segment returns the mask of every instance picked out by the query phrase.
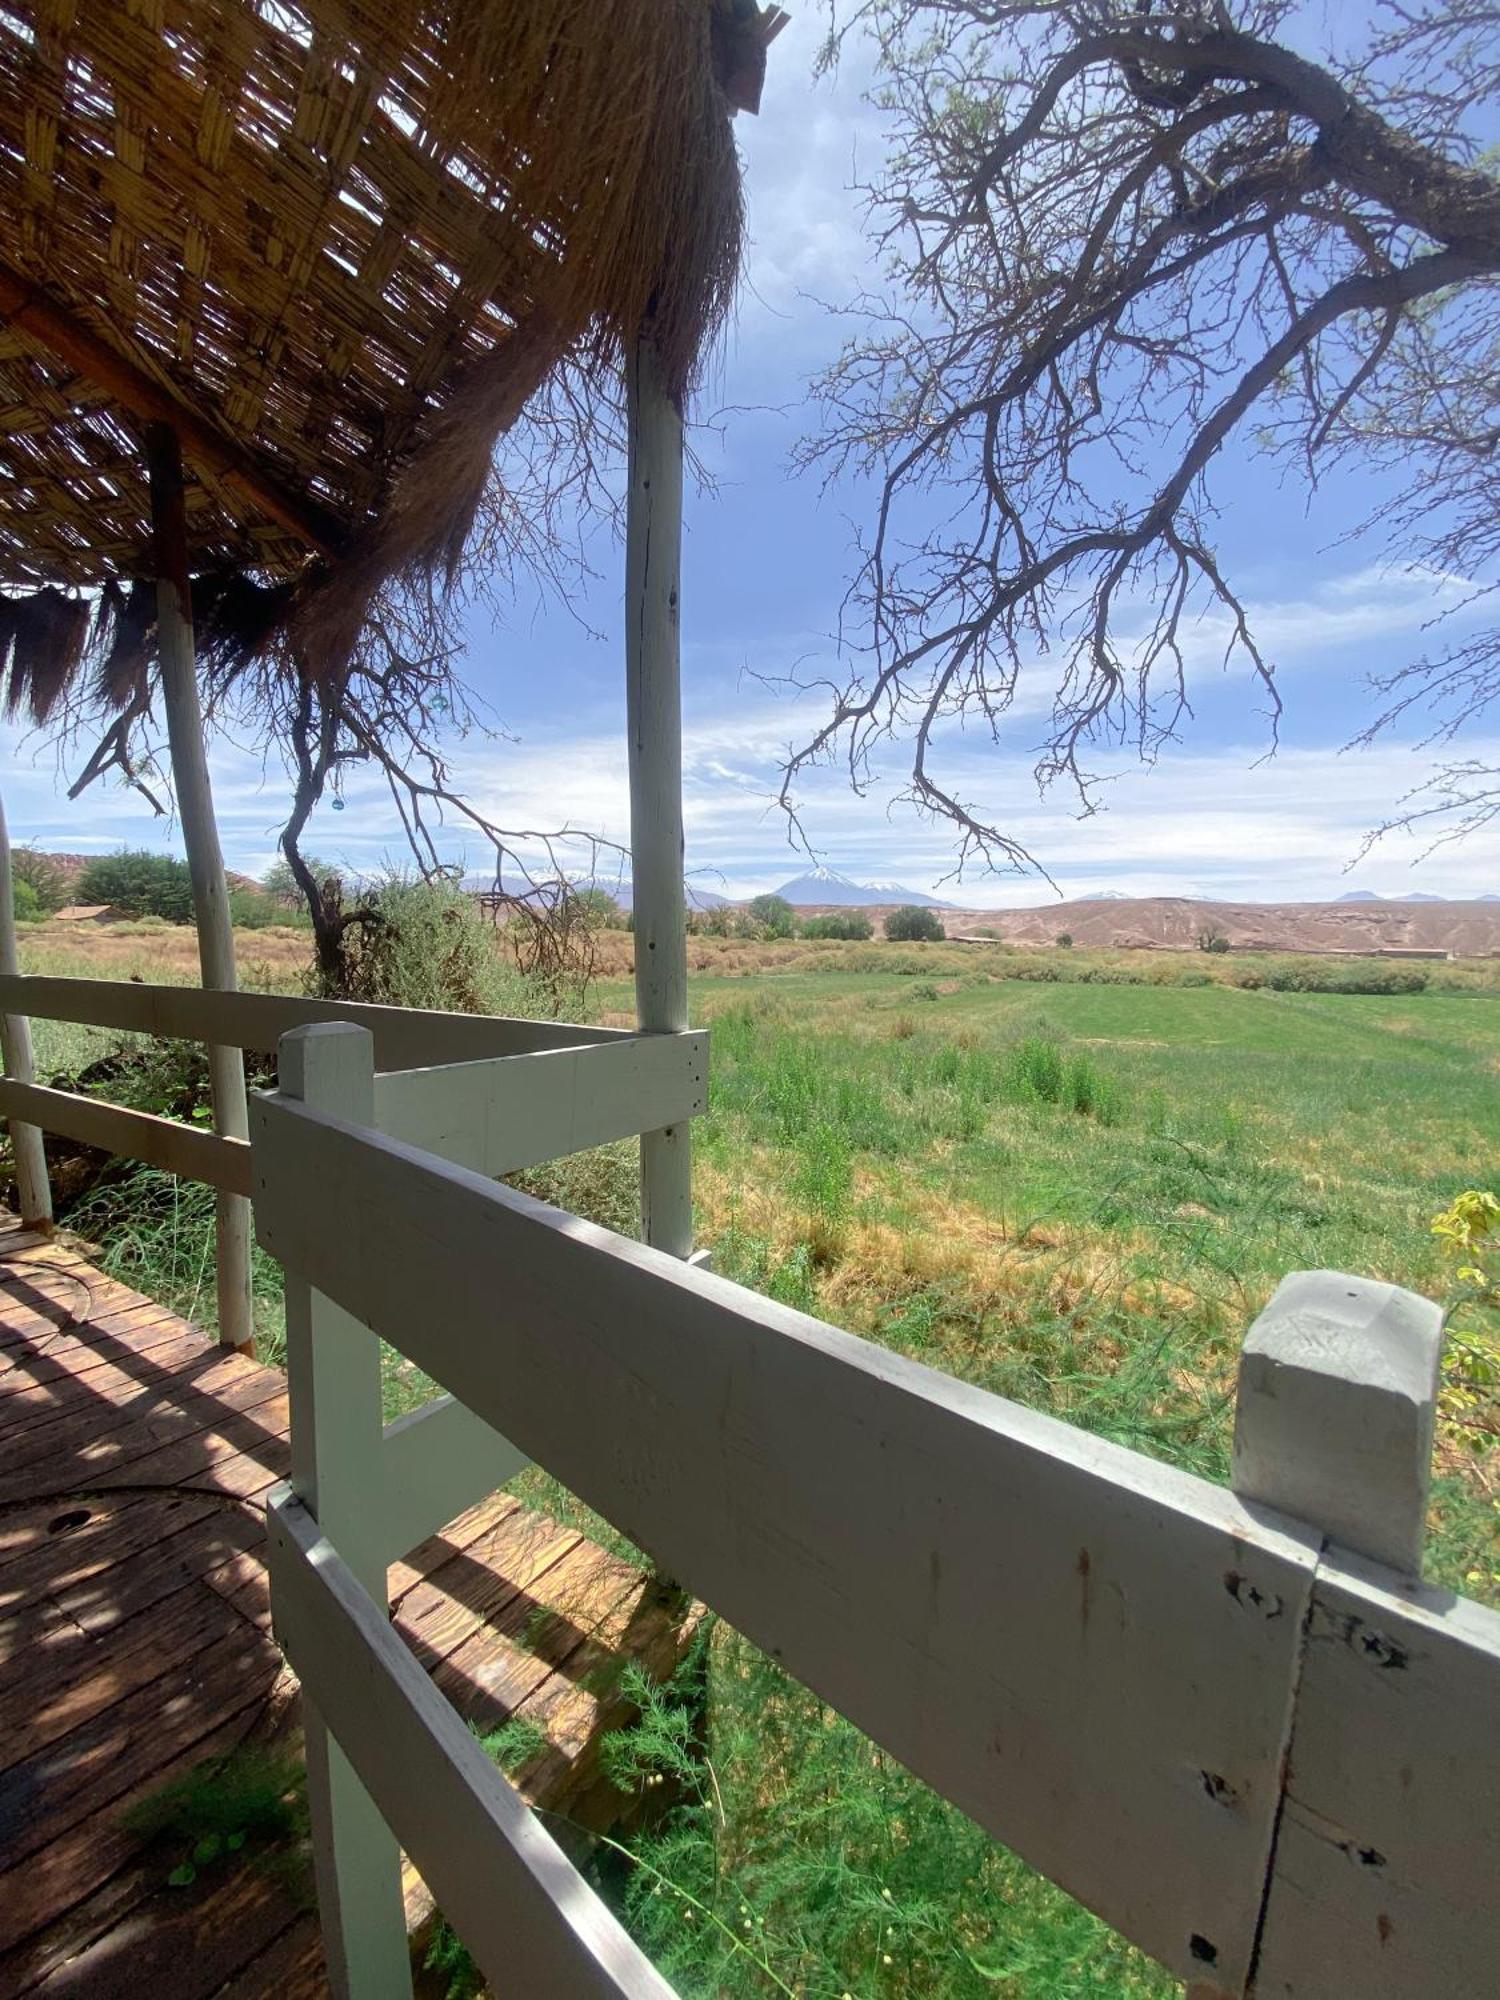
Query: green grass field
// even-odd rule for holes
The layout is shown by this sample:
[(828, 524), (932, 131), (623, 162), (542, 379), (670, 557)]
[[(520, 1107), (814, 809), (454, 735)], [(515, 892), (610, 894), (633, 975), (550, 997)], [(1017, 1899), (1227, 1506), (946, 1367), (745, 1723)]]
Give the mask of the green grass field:
[[(1245, 1330), (1285, 1271), (1328, 1266), (1444, 1295), (1448, 1285), (1430, 1219), (1464, 1187), (1500, 1185), (1500, 1002), (1492, 968), (1447, 968), (1429, 991), (1389, 995), (1245, 989), (1250, 962), (1199, 966), (1153, 957), (1146, 980), (1119, 955), (1069, 954), (1065, 980), (999, 976), (1016, 965), (1004, 951), (820, 946), (708, 956), (693, 982), (694, 1017), (713, 1028), (712, 1111), (696, 1128), (699, 1233), (725, 1274), (948, 1371), (1219, 1481), (1227, 1477), (1236, 1357)], [(1177, 1984), (941, 1802), (722, 1624), (683, 1684), (648, 1700), (643, 1726), (613, 1747), (622, 1784), (669, 1778), (681, 1802), (604, 1868), (630, 1922), (685, 1995), (1039, 2000), (1175, 1994)], [(1443, 1426), (1431, 1514), (1429, 1575), (1458, 1591), (1500, 1602), (1500, 1455)], [(211, 1292), (202, 1223), (187, 1195), (155, 1179), (173, 1260), (117, 1223), (119, 1267), (147, 1290)], [(634, 1163), (625, 1144), (527, 1175), (533, 1190), (617, 1227), (632, 1227)], [(606, 1020), (628, 1015), (630, 986), (617, 972), (596, 995)], [(392, 1408), (426, 1392), (391, 1363)], [(533, 1497), (568, 1505), (533, 1473)]]
[[(981, 970), (951, 976), (789, 970), (695, 982), (694, 1017), (714, 1027), (712, 1114), (697, 1127), (700, 1233), (727, 1274), (991, 1389), (1218, 1480), (1227, 1478), (1236, 1358), (1242, 1334), (1286, 1270), (1329, 1265), (1443, 1296), (1448, 1283), (1429, 1222), (1463, 1188), (1500, 1179), (1500, 999), (1474, 991), (1365, 996), (1190, 986), (993, 981)], [(719, 1628), (707, 1659), (707, 1747), (715, 1779), (648, 1840), (630, 1890), (634, 1919), (666, 1967), (691, 1994), (1024, 1996), (1024, 2000), (1176, 1993), (1177, 1985), (939, 1801), (735, 1636)], [(1475, 1597), (1500, 1598), (1493, 1462), (1450, 1427), (1441, 1440), (1430, 1527), (1430, 1575)]]

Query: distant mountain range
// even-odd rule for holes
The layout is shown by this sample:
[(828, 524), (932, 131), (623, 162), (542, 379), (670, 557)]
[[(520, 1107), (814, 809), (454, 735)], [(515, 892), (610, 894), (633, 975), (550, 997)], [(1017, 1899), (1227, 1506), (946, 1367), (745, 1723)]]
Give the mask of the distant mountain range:
[(1488, 904), (1500, 903), (1500, 893), (1488, 893), (1473, 897), (1447, 897), (1433, 893), (1413, 891), (1403, 895), (1387, 896), (1366, 890), (1349, 892), (1337, 899), (1341, 903), (1420, 903), (1435, 904), (1473, 902)]
[(894, 883), (859, 883), (831, 868), (819, 865), (785, 882), (772, 892), (795, 907), (857, 907), (912, 906), (938, 909), (949, 907), (939, 899)]
[[(608, 876), (589, 879), (581, 877), (572, 880), (572, 887), (581, 892), (595, 887), (611, 897), (621, 910), (628, 911), (633, 907), (633, 885), (630, 880)], [(701, 888), (689, 880), (685, 887), (685, 897), (689, 909), (706, 910), (725, 906), (733, 900), (722, 894)], [(482, 894), (491, 890), (495, 884), (492, 876), (473, 875), (463, 878), (462, 887), (470, 893)], [(520, 886), (508, 885), (511, 893), (524, 897), (528, 892)]]

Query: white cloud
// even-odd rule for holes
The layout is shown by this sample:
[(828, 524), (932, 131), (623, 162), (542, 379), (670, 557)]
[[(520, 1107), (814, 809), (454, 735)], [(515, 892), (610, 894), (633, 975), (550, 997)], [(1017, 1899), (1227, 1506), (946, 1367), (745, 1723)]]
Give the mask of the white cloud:
[[(1234, 747), (1175, 746), (1148, 770), (1120, 751), (1098, 756), (1100, 811), (1084, 818), (1061, 787), (1039, 799), (1030, 773), (1029, 708), (1007, 749), (973, 731), (940, 744), (945, 778), (1027, 847), (1065, 888), (1277, 898), (1333, 896), (1353, 886), (1459, 894), (1500, 893), (1500, 839), (1487, 835), (1440, 850), (1420, 866), (1417, 840), (1391, 838), (1346, 876), (1361, 839), (1443, 760), (1393, 740), (1343, 755), (1333, 745), (1292, 744), (1263, 762), (1264, 744), (1244, 736)], [(801, 865), (772, 797), (787, 744), (804, 740), (827, 715), (827, 693), (778, 691), (746, 676), (732, 692), (723, 688), (722, 647), (688, 648), (683, 800), (690, 868), (741, 893), (769, 886)], [(610, 704), (503, 743), (474, 738), (451, 746), (455, 778), (478, 809), (508, 828), (573, 826), (625, 844), (630, 820), (623, 734)], [(820, 857), (854, 875), (933, 889), (952, 867), (954, 833), (894, 803), (902, 765), (894, 747), (865, 798), (855, 797), (840, 764), (808, 772), (797, 788), (805, 827)], [(1365, 631), (1418, 627), (1434, 603), (1433, 581), (1383, 569), (1331, 577), (1311, 596), (1256, 607), (1256, 622), (1285, 630), (1297, 672), (1349, 675), (1341, 650), (1366, 643)], [(121, 844), (175, 845), (175, 832), (132, 794), (96, 789), (75, 806), (66, 802), (51, 754), (19, 754), (13, 730), (4, 792), (15, 839), (73, 851), (103, 852)], [(260, 752), (218, 743), (211, 758), (224, 845), (231, 866), (259, 875), (273, 858), (288, 788)], [(373, 774), (354, 774), (338, 812), (326, 801), (309, 829), (308, 849), (365, 870), (405, 859), (388, 792)], [(973, 875), (956, 894), (985, 905), (1047, 897), (1046, 886)], [(450, 824), (444, 850), (477, 870), (489, 864), (478, 836)], [(1500, 764), (1500, 742), (1469, 742), (1464, 753)], [(806, 635), (784, 635), (788, 654), (807, 649)], [(718, 674), (702, 671), (700, 654), (720, 657)]]

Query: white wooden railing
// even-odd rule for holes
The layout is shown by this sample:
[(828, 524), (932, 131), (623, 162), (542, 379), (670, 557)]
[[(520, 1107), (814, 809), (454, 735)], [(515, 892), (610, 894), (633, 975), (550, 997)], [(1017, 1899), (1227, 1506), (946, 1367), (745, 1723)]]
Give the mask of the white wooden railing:
[[(1494, 1992), (1500, 1953), (1500, 1616), (1416, 1582), (1440, 1336), (1438, 1309), (1394, 1287), (1322, 1273), (1289, 1278), (1245, 1344), (1232, 1492), (993, 1397), (490, 1181), (492, 1155), (471, 1146), (456, 1163), (377, 1129), (383, 1084), (368, 1036), (334, 1025), (286, 1037), (279, 1091), (252, 1104), (254, 1195), (259, 1240), (285, 1265), (292, 1319), (293, 1480), (273, 1501), (272, 1574), (276, 1625), (308, 1696), (320, 1895), (337, 1991), (367, 1999), (409, 1993), (396, 1846), (405, 1848), (499, 1994), (664, 1996), (669, 1989), (518, 1800), (389, 1628), (384, 1570), (407, 1536), (468, 1501), (521, 1454), (545, 1467), (799, 1678), (970, 1815), (1204, 1995), (1477, 1996)], [(421, 1365), (498, 1444), (425, 1502), (385, 1499), (397, 1441), (379, 1428), (377, 1334)], [(485, 1094), (493, 1064), (444, 1082), (451, 1103)]]
[[(285, 1266), (294, 1470), (271, 1506), (276, 1628), (304, 1683), (319, 1897), (335, 1992), (371, 2000), (410, 1993), (397, 1846), (405, 1847), (499, 1994), (666, 1996), (670, 1991), (520, 1801), (389, 1628), (386, 1566), (530, 1460), (541, 1464), (925, 1780), (1185, 1980), (1194, 1996), (1480, 1996), (1495, 1992), (1500, 1950), (1500, 1616), (1418, 1582), (1440, 1329), (1436, 1308), (1395, 1288), (1325, 1273), (1289, 1278), (1246, 1339), (1231, 1492), (964, 1385), (495, 1183), (491, 1175), (691, 1116), (704, 1104), (705, 1036), (646, 1036), (173, 988), (2, 978), (0, 1010), (279, 1051), (279, 1090), (253, 1100), (250, 1147), (64, 1094), (0, 1082), (0, 1112), (50, 1124), (109, 1116), (77, 1136), (253, 1193), (259, 1238)], [(423, 1367), (448, 1392), (408, 1418), (381, 1424), (378, 1335)]]
[[(0, 974), (0, 1020), (50, 1019), (270, 1054), (289, 1029), (310, 1023), (353, 1022), (371, 1033), (380, 1069), (374, 1118), (379, 1129), (492, 1175), (510, 1172), (617, 1138), (681, 1128), (706, 1105), (707, 1035), (700, 1033), (642, 1035), (628, 1030), (166, 985)], [(47, 1130), (242, 1197), (251, 1191), (249, 1144), (173, 1120), (12, 1076), (0, 1076), (0, 1116), (23, 1130)], [(506, 1061), (489, 1095), (471, 1095), (466, 1065), (485, 1059)]]

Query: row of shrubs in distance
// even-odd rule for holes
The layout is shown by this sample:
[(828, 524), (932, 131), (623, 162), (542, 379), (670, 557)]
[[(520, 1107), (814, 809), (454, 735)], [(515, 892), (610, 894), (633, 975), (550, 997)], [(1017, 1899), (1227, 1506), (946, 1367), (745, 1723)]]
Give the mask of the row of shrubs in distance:
[(1225, 983), (1245, 990), (1347, 994), (1403, 995), (1424, 992), (1430, 983), (1426, 968), (1372, 961), (1346, 962), (1292, 958), (1284, 962), (1233, 966), (1216, 978), (1203, 968), (1174, 959), (1154, 959), (1144, 967), (1084, 963), (1048, 958), (1018, 957), (1005, 963), (1000, 977), (1028, 982), (1199, 987)]
[[(144, 850), (127, 850), (93, 859), (72, 879), (51, 856), (21, 847), (12, 856), (14, 914), (19, 921), (39, 921), (68, 904), (110, 907), (137, 921), (188, 925), (195, 919), (191, 872), (183, 859), (167, 854)], [(255, 929), (287, 925), (310, 928), (310, 917), (301, 905), (255, 887), (235, 886), (230, 891), (231, 918), (236, 927)]]

